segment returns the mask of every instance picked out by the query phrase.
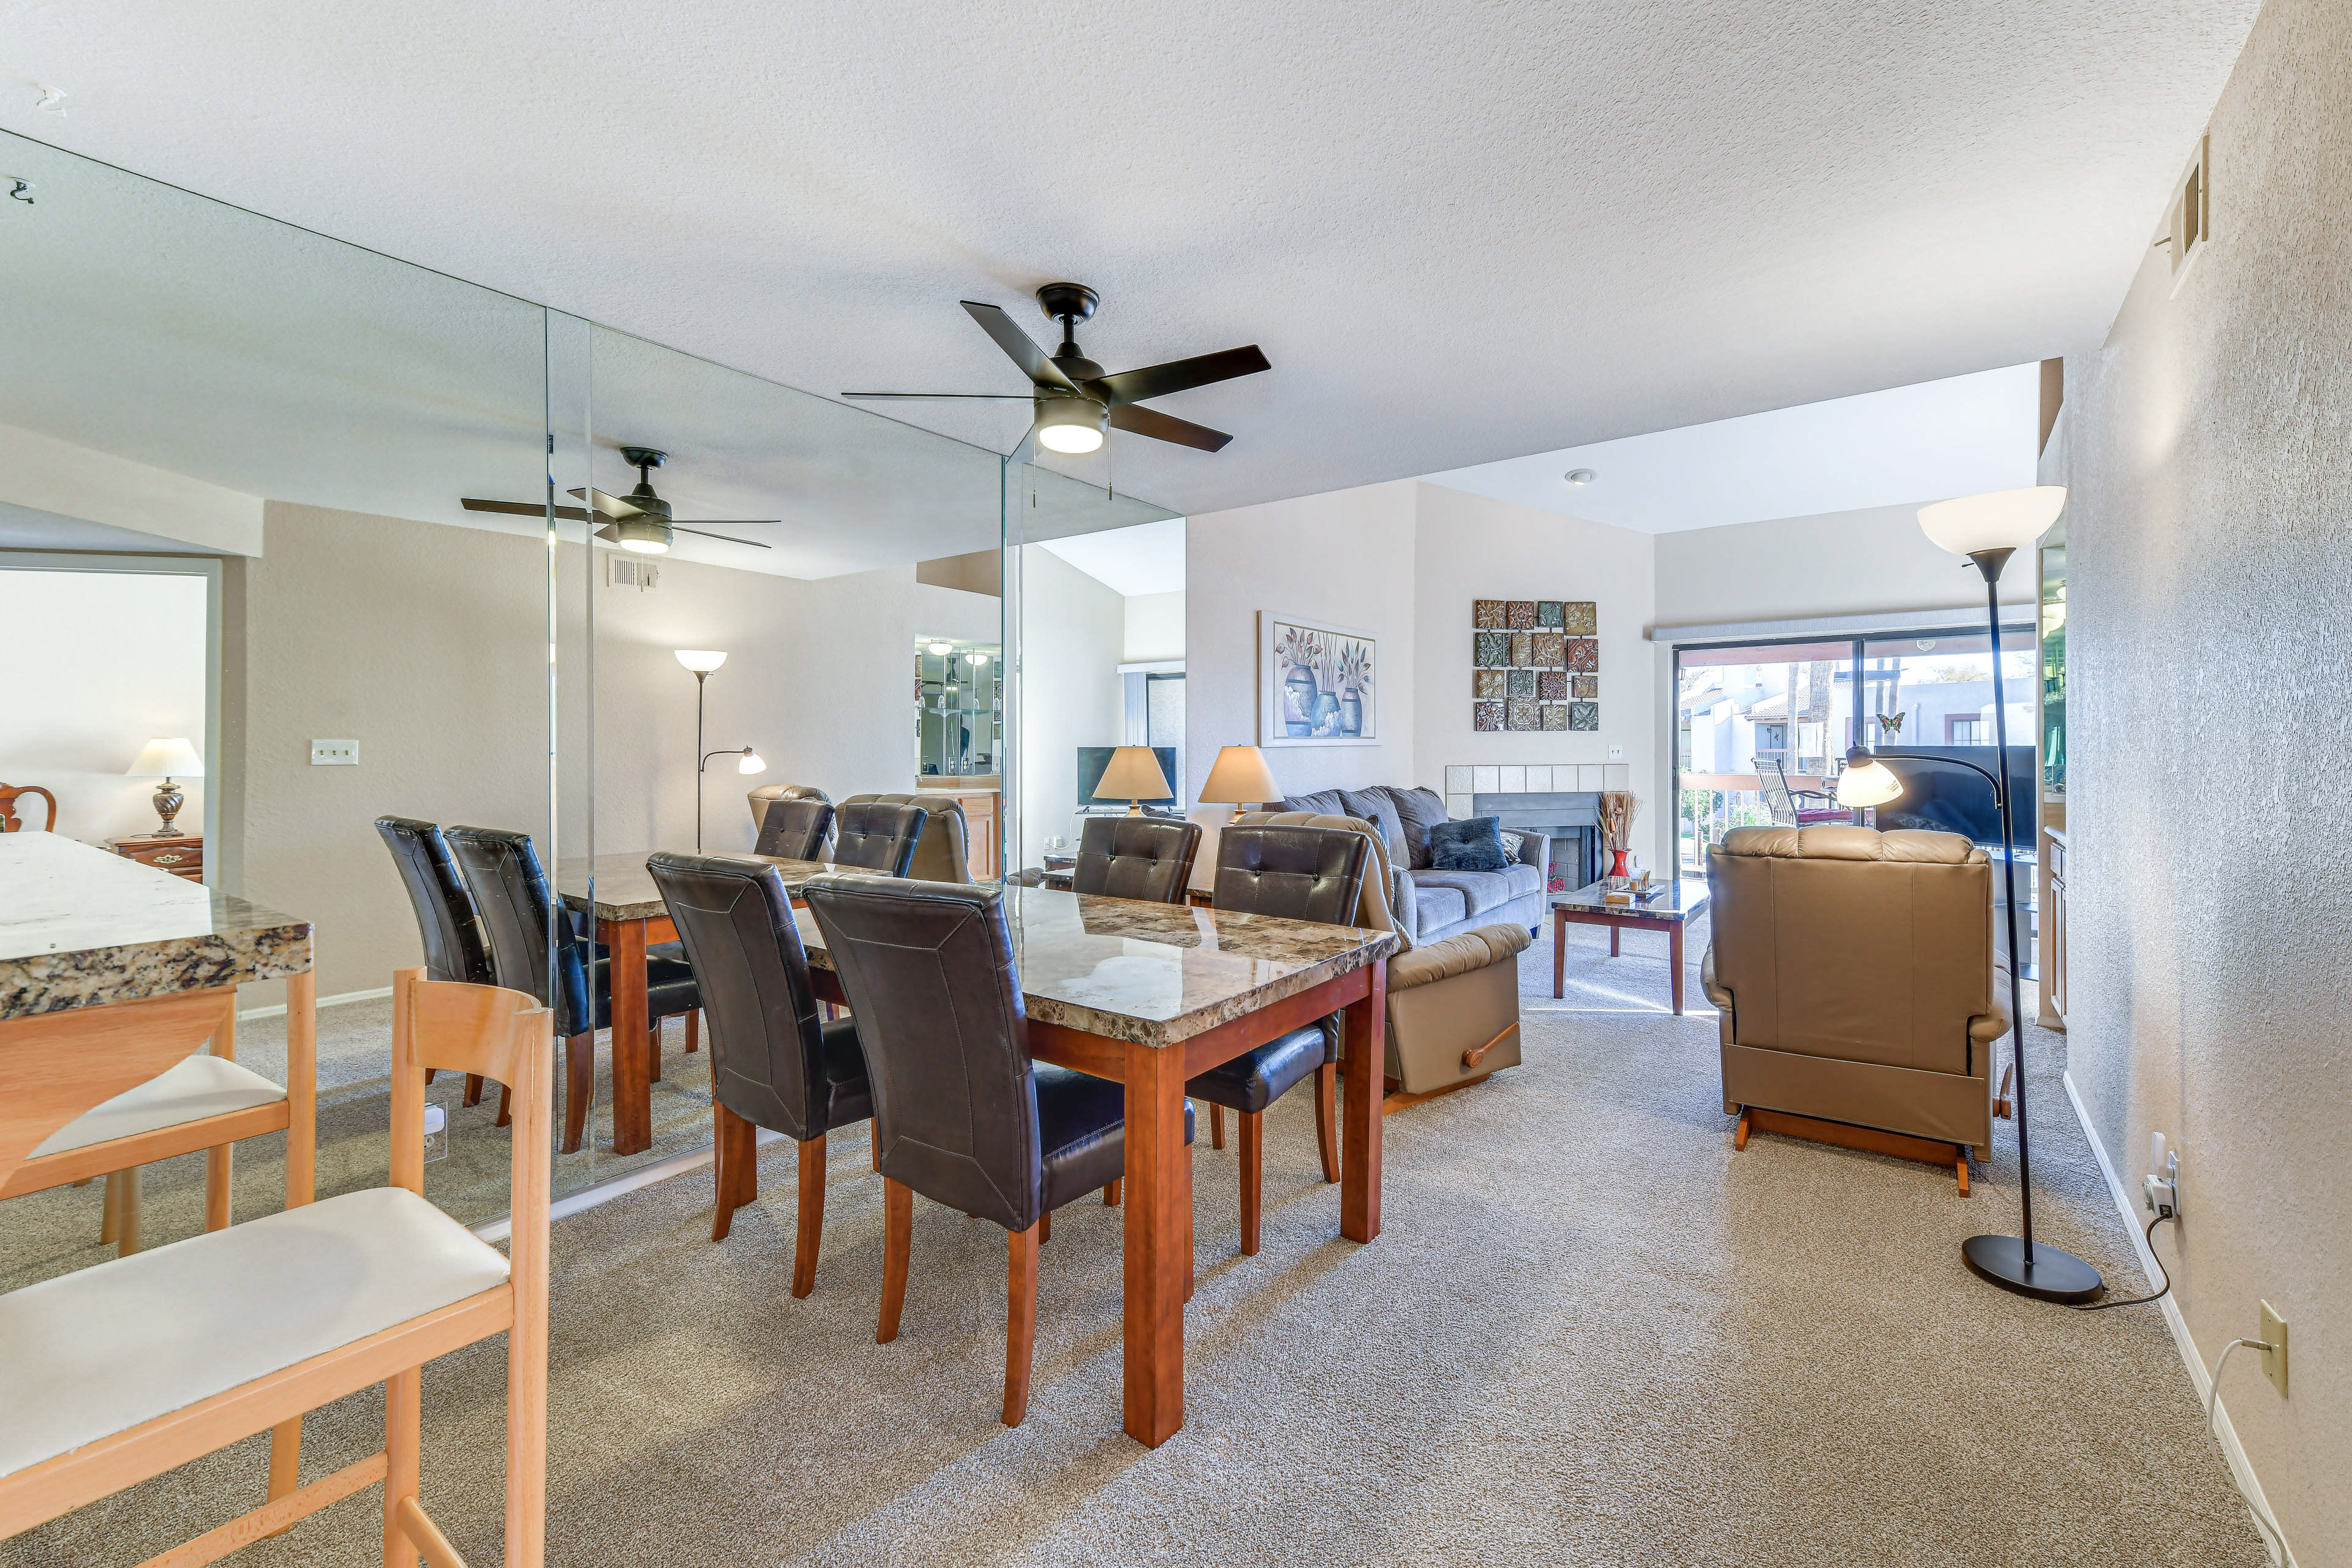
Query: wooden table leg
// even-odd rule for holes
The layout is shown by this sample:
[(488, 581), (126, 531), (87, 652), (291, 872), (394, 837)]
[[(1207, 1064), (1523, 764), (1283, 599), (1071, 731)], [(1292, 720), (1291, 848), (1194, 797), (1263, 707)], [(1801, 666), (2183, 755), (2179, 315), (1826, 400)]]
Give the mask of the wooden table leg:
[(1183, 1051), (1129, 1044), (1125, 1048), (1126, 1142), (1127, 1163), (1124, 1191), (1124, 1429), (1145, 1446), (1159, 1447), (1181, 1429), (1183, 1415), (1184, 1294), (1188, 1263), (1183, 1246), (1192, 1198), (1183, 1131)]
[(1669, 925), (1673, 1007), (1675, 1016), (1684, 1013), (1684, 927), (1681, 921), (1674, 921)]
[(1346, 1007), (1343, 1058), (1345, 1087), (1341, 1118), (1341, 1232), (1348, 1239), (1368, 1243), (1381, 1231), (1382, 1105), (1385, 1083), (1385, 959), (1368, 967), (1368, 994)]
[(1622, 925), (1612, 921), (1609, 927), (1611, 933), (1611, 957), (1621, 956)]
[(646, 1048), (648, 1029), (645, 924), (641, 921), (598, 921), (598, 939), (608, 946), (611, 1002), (614, 1152), (625, 1156), (650, 1148), (650, 1064)]
[(1564, 908), (1555, 907), (1553, 910), (1554, 971), (1554, 998), (1563, 998), (1564, 985), (1564, 952), (1565, 931), (1568, 922), (1568, 912)]

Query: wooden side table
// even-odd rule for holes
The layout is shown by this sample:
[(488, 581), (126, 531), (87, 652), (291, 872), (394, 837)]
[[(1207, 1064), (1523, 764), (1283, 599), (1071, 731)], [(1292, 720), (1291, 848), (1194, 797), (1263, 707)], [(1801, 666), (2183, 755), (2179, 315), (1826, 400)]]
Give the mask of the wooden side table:
[(110, 841), (110, 847), (121, 856), (193, 881), (204, 881), (203, 837), (199, 835), (174, 835), (166, 837), (137, 836)]
[(1621, 905), (1606, 904), (1604, 885), (1597, 883), (1577, 892), (1552, 896), (1555, 999), (1562, 996), (1564, 988), (1565, 930), (1570, 922), (1608, 926), (1611, 930), (1611, 954), (1618, 957), (1624, 929), (1659, 931), (1669, 937), (1670, 987), (1674, 1015), (1680, 1016), (1684, 1010), (1684, 933), (1687, 920), (1706, 910), (1709, 902), (1709, 884), (1702, 879), (1679, 879), (1671, 891), (1649, 902)]

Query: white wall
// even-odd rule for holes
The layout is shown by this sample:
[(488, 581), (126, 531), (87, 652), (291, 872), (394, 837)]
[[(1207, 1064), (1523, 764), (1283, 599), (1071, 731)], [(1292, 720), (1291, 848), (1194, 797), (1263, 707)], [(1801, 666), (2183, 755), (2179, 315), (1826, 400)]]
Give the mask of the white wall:
[(1415, 539), (1418, 480), (1399, 481), (1192, 517), (1187, 521), (1187, 798), (1194, 798), (1222, 745), (1258, 742), (1257, 681), (1258, 613), (1270, 610), (1370, 632), (1379, 639), (1380, 742), (1370, 745), (1267, 748), (1265, 754), (1275, 779), (1289, 794), (1381, 784), (1409, 784), (1419, 763), (1415, 752)]
[[(4, 722), (0, 721), (0, 784), (44, 785), (59, 800), (55, 830), (92, 844), (124, 836), (153, 832), (160, 823), (151, 802), (160, 780), (125, 777), (124, 772), (151, 737), (186, 737), (202, 754), (206, 749), (206, 579), (201, 575), (110, 572), (0, 570), (0, 668), (7, 677)], [(175, 824), (183, 833), (203, 832), (205, 780), (180, 780), (186, 800)], [(39, 826), (44, 804), (29, 796), (17, 803), (25, 824)]]
[(1179, 661), (1186, 657), (1186, 594), (1182, 589), (1165, 593), (1129, 595), (1124, 601), (1124, 662)]
[[(1442, 791), (1447, 764), (1608, 764), (1611, 746), (1621, 747), (1626, 784), (1641, 798), (1644, 818), (1659, 808), (1654, 755), (1659, 704), (1653, 700), (1651, 648), (1643, 635), (1654, 616), (1654, 540), (1646, 534), (1426, 483), (1420, 486), (1413, 575), (1416, 583), (1416, 766), (1411, 782)], [(1580, 732), (1481, 732), (1473, 728), (1473, 600), (1556, 598), (1594, 601), (1600, 647), (1600, 731)]]
[(2340, 782), (2352, 769), (2345, 697), (2352, 626), (2352, 9), (2338, 0), (2273, 0), (2263, 8), (2210, 124), (2212, 238), (2176, 289), (2166, 252), (2149, 251), (2104, 345), (2066, 357), (2069, 928), (2068, 1069), (2114, 1162), (2129, 1183), (2144, 1166), (2150, 1131), (2164, 1131), (2182, 1158), (2183, 1220), (2158, 1233), (2180, 1310), (2208, 1365), (2231, 1338), (2257, 1333), (2259, 1300), (2273, 1302), (2290, 1324), (2289, 1388), (2283, 1399), (2240, 1352), (2230, 1365), (2221, 1400), (2300, 1562), (2352, 1563), (2352, 1191), (2342, 1174), (2352, 1095), (2345, 1037), (2352, 1003), (2345, 915), (2352, 863)]
[(1117, 668), (1125, 657), (1129, 601), (1042, 545), (1022, 546), (1021, 690), (1018, 715), (1020, 827), (1019, 868), (1039, 865), (1048, 837), (1077, 838), (1076, 747), (1120, 745), (1123, 740), (1123, 687)]

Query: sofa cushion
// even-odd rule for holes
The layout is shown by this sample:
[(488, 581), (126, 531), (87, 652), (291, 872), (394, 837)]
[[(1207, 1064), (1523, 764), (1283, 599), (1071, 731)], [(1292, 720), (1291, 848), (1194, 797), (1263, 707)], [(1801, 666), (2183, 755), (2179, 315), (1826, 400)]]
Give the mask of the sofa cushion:
[(1342, 792), (1334, 789), (1285, 799), (1267, 807), (1270, 812), (1287, 813), (1307, 813), (1328, 816), (1349, 816), (1353, 814), (1348, 811), (1342, 799)]
[[(1422, 904), (1447, 889), (1460, 892), (1466, 905), (1463, 918), (1477, 918), (1518, 898), (1541, 893), (1544, 884), (1543, 873), (1537, 868), (1513, 860), (1496, 872), (1433, 869), (1412, 874)], [(1430, 921), (1424, 917), (1422, 929), (1433, 929)]]
[(1450, 819), (1442, 796), (1426, 788), (1399, 789), (1389, 791), (1402, 824), (1402, 842), (1398, 856), (1409, 869), (1427, 869), (1432, 864), (1431, 835), (1433, 829)]
[(1499, 838), (1499, 818), (1485, 816), (1448, 823), (1432, 831), (1432, 862), (1433, 868), (1454, 871), (1499, 871), (1511, 861)]
[(1412, 873), (1410, 879), (1414, 885), (1415, 936), (1457, 925), (1469, 918), (1468, 899), (1460, 888), (1429, 881), (1424, 879), (1445, 874), (1423, 871)]
[(1381, 787), (1364, 791), (1343, 790), (1339, 792), (1347, 815), (1370, 823), (1381, 834), (1389, 858), (1395, 860), (1403, 855), (1403, 827), (1391, 792)]

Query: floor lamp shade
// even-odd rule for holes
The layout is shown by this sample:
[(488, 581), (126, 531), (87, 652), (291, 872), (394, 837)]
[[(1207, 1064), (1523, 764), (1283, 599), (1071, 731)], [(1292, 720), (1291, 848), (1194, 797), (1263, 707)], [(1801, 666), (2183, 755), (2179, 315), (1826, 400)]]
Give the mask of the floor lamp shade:
[(1240, 806), (1247, 803), (1264, 804), (1283, 798), (1282, 790), (1274, 779), (1259, 747), (1253, 745), (1231, 745), (1222, 748), (1198, 796), (1201, 802), (1210, 804), (1234, 804), (1238, 816)]
[(1161, 800), (1174, 793), (1150, 746), (1122, 746), (1115, 749), (1092, 797), (1097, 800), (1128, 800), (1131, 815), (1139, 811), (1139, 802), (1144, 799)]
[(1920, 524), (1931, 542), (1953, 554), (1969, 556), (1990, 550), (2021, 550), (2032, 546), (2054, 522), (2063, 509), (2067, 492), (2063, 486), (2036, 486), (1969, 496), (1927, 505), (1918, 511)]
[(698, 675), (705, 675), (720, 668), (729, 657), (725, 651), (700, 649), (676, 649), (673, 655), (685, 668)]
[(1839, 775), (1834, 795), (1837, 805), (1860, 809), (1882, 805), (1900, 797), (1904, 788), (1892, 771), (1867, 751), (1859, 747), (1849, 750), (1846, 767)]

